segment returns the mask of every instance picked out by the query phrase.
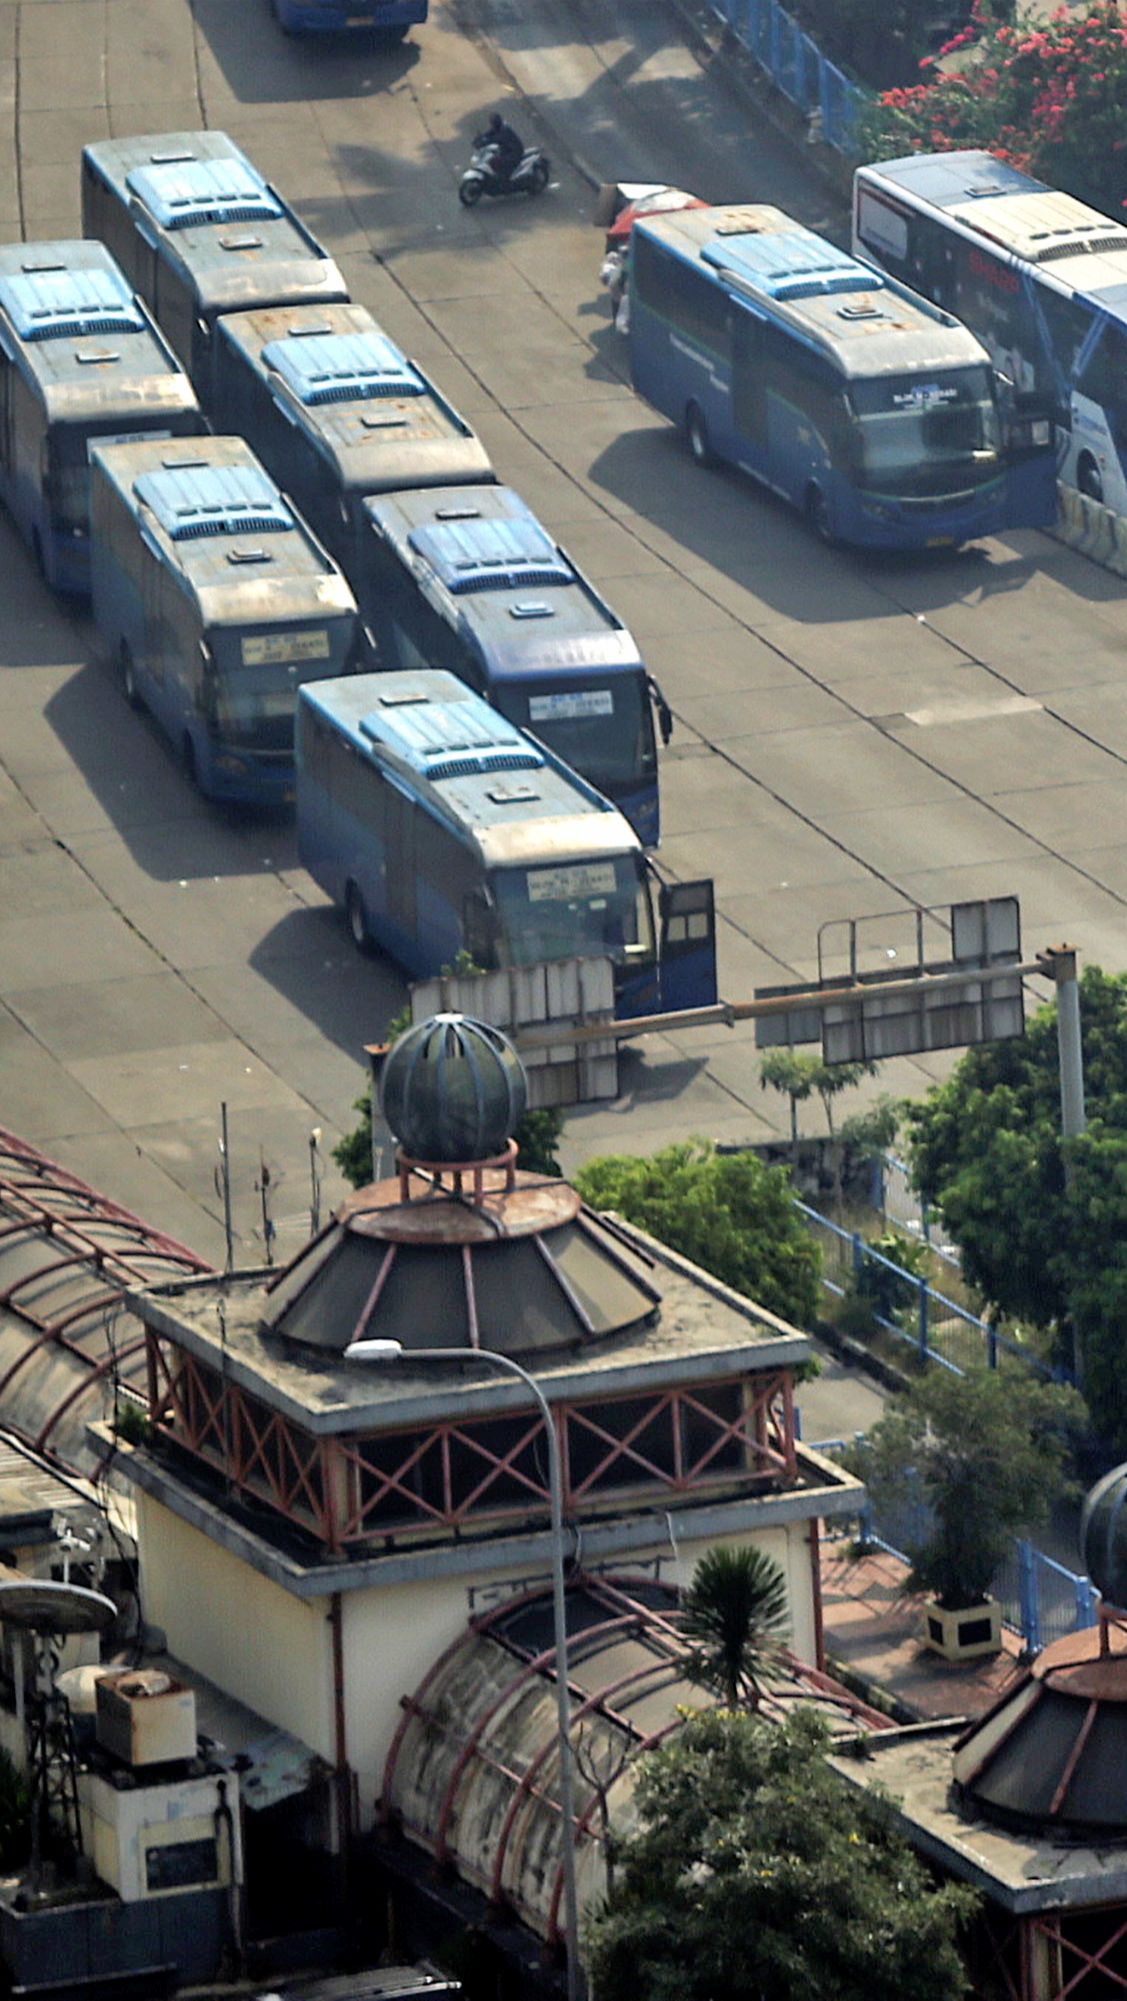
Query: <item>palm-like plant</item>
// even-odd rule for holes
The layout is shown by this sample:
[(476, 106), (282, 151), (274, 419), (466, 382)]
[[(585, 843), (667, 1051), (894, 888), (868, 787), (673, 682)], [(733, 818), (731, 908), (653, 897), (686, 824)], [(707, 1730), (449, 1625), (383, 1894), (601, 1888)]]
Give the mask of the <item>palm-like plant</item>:
[(761, 1698), (760, 1677), (782, 1653), (783, 1635), (790, 1621), (786, 1575), (774, 1559), (754, 1546), (736, 1547), (716, 1546), (701, 1557), (682, 1602), (682, 1631), (693, 1647), (685, 1668), (690, 1680), (720, 1696), (728, 1708), (757, 1709)]

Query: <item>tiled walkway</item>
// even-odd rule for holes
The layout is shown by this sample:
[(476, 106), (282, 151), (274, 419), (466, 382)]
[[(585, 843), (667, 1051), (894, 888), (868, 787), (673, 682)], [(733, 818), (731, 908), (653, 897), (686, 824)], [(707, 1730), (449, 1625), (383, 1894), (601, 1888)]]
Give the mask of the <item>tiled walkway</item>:
[(947, 1663), (921, 1644), (922, 1599), (903, 1595), (906, 1566), (880, 1551), (853, 1560), (843, 1544), (828, 1543), (823, 1552), (822, 1579), (825, 1643), (831, 1669), (835, 1663), (895, 1697), (922, 1720), (979, 1715), (991, 1705), (1018, 1665), (1020, 1638), (1004, 1629), (1002, 1654), (960, 1666)]

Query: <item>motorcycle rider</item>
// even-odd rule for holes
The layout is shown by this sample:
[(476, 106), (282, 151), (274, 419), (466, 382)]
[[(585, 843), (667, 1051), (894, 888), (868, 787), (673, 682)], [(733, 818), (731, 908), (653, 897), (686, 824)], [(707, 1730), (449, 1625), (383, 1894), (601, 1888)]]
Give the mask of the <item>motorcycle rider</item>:
[(488, 126), (474, 141), (475, 151), (487, 147), (493, 149), (494, 170), (500, 179), (509, 181), (522, 160), (525, 150), (523, 142), (513, 127), (504, 120), (500, 113), (495, 111), (491, 116)]

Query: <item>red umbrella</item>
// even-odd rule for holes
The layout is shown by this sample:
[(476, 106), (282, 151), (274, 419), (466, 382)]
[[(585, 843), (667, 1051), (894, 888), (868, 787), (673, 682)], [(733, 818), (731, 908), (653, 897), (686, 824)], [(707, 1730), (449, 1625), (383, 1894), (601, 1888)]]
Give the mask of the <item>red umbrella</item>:
[(640, 217), (653, 214), (709, 206), (704, 201), (681, 189), (666, 187), (632, 202), (622, 209), (607, 231), (607, 247), (626, 247), (635, 221)]

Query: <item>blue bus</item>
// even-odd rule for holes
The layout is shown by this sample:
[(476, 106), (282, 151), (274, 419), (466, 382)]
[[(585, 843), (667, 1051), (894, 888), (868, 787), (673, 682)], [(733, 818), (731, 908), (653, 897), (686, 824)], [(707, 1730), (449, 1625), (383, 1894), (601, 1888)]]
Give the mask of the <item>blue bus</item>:
[(1019, 386), (1043, 395), (1056, 415), (1061, 480), (1127, 516), (1127, 227), (983, 151), (957, 151), (888, 161), (858, 170), (854, 184), (854, 244), (863, 254), (960, 317), (984, 344), (998, 368)]
[(638, 219), (632, 234), (629, 335), (635, 388), (659, 410), (683, 426), (692, 455), (703, 464), (714, 456), (737, 465), (800, 509), (821, 537), (873, 548), (916, 549), (953, 545), (1006, 528), (1047, 525), (1055, 519), (1055, 455), (1048, 407), (1020, 410), (1011, 387), (1000, 382), (980, 341), (952, 316), (807, 230), (773, 207), (757, 206), (694, 209)]
[(405, 37), (410, 26), (427, 20), (428, 0), (271, 0), (273, 14), (283, 32), (290, 35), (326, 33), (344, 31), (365, 31), (386, 47), (396, 47)]
[(0, 246), (0, 495), (47, 581), (58, 590), (79, 594), (89, 591), (89, 453), (92, 442), (145, 434), (162, 438), (198, 433), (204, 425), (191, 385), (106, 249), (96, 242), (68, 241)]
[(355, 583), (356, 548), (363, 529), (362, 498), (391, 489), (490, 480), (493, 476), (487, 452), (473, 431), (416, 364), (406, 358), (361, 305), (341, 304), (319, 309), (282, 307), (237, 314), (223, 321), (216, 341), (213, 414), (218, 428), (246, 436), (273, 477), (288, 492)]
[(294, 719), (297, 690), (307, 679), (341, 675), (354, 663), (356, 604), (338, 569), (263, 471), (243, 440), (208, 436), (177, 448), (158, 442), (116, 444), (93, 452), (91, 571), (94, 617), (128, 703), (147, 706), (180, 755), (186, 773), (212, 798), (257, 805), (281, 804), (294, 798)]
[(618, 1016), (711, 1004), (717, 997), (712, 882), (663, 883), (625, 818), (607, 801), (450, 673), (434, 670), (355, 676), (305, 685), (299, 692), (296, 750), (298, 847), (303, 866), (345, 912), (357, 948), (381, 947), (414, 977), (434, 975), (466, 949), (484, 971), (607, 954), (615, 962)]
[(620, 808), (648, 848), (660, 839), (658, 767), (654, 711), (667, 742), (673, 719), (628, 630), (511, 488), (488, 486), (392, 493), (364, 501), (368, 529), (350, 573), (367, 633), (374, 637), (378, 666), (393, 669), (449, 667), (519, 727), (530, 732)]
[(81, 178), (83, 230), (106, 244), (146, 303), (191, 377), (203, 404), (209, 407), (215, 322), (223, 314), (273, 302), (326, 302), (347, 299), (348, 291), (339, 269), (291, 209), (224, 132), (211, 130), (100, 141), (83, 148)]

